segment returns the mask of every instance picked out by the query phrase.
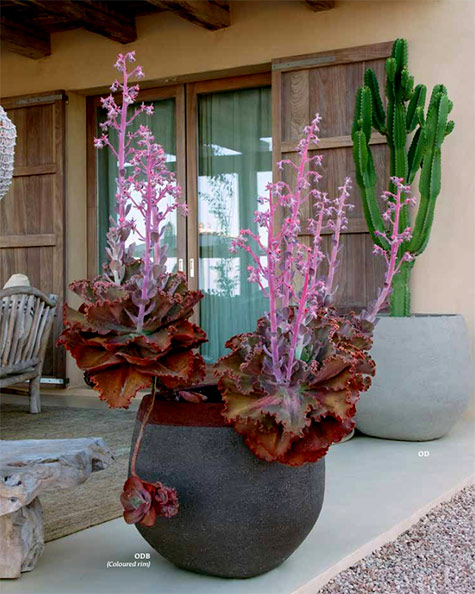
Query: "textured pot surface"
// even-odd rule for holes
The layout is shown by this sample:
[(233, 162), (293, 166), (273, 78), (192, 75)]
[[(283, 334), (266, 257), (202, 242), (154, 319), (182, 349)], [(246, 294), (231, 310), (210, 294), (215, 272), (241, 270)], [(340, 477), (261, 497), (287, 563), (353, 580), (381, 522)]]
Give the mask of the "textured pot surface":
[(465, 410), (473, 391), (471, 348), (466, 326), (461, 315), (421, 316), (406, 318), (381, 317), (375, 329), (374, 344), (371, 354), (376, 362), (376, 375), (368, 392), (361, 394), (357, 407), (356, 425), (358, 430), (370, 436), (392, 439), (419, 441), (436, 439), (446, 434)]
[[(177, 489), (180, 506), (178, 515), (170, 519), (158, 518), (154, 526), (150, 528), (137, 525), (138, 530), (151, 546), (176, 565), (192, 571), (225, 577), (244, 578), (262, 574), (278, 566), (295, 551), (309, 533), (318, 518), (323, 502), (325, 474), (324, 460), (299, 467), (291, 467), (276, 463), (267, 463), (256, 458), (233, 429), (224, 425), (221, 415), (222, 404), (214, 403), (196, 404), (158, 401), (145, 431), (136, 466), (138, 476), (148, 481), (158, 480)], [(139, 420), (150, 401), (146, 397), (142, 402), (138, 415)], [(134, 440), (138, 429), (137, 423)]]

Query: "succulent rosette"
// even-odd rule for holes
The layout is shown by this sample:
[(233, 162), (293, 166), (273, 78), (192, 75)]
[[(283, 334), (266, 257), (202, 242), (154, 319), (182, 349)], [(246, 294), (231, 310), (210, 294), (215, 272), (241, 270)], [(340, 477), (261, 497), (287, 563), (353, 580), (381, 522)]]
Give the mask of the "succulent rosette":
[[(233, 351), (219, 360), (214, 371), (220, 376), (219, 387), (226, 405), (224, 415), (237, 432), (243, 434), (247, 445), (259, 458), (296, 466), (309, 462), (314, 462), (325, 455), (330, 445), (341, 440), (354, 429), (355, 406), (360, 392), (368, 389), (375, 366), (370, 356), (372, 323), (359, 321), (354, 315), (340, 316), (331, 308), (322, 308), (300, 327), (298, 358), (294, 362), (292, 375), (289, 382), (277, 382), (268, 346), (270, 342), (270, 324), (267, 315), (259, 319), (256, 332), (234, 336), (225, 345)], [(288, 320), (282, 319), (279, 325), (279, 349), (284, 360), (291, 341), (290, 332), (295, 311), (292, 307), (288, 312)]]
[(139, 307), (139, 300), (135, 298), (138, 291), (134, 277), (121, 286), (106, 282), (100, 277), (94, 281), (82, 281), (72, 284), (70, 288), (85, 300), (78, 311), (65, 304), (63, 317), (65, 327), (59, 340), (71, 353), (79, 367), (87, 372), (88, 378), (100, 393), (100, 398), (108, 402), (111, 407), (128, 407), (131, 400), (139, 389), (150, 387), (156, 377), (162, 387), (171, 389), (200, 380), (204, 374), (204, 363), (202, 358), (193, 350), (206, 340), (206, 335), (198, 326), (188, 321), (195, 305), (202, 297), (201, 292), (188, 290), (184, 276), (179, 273), (165, 276), (162, 285), (148, 304), (148, 313), (140, 330), (133, 321)]
[[(93, 279), (74, 282), (69, 288), (84, 300), (78, 311), (65, 304), (63, 316), (64, 328), (59, 340), (70, 352), (82, 370), (88, 383), (99, 391), (101, 399), (107, 401), (110, 406), (127, 408), (139, 389), (159, 385), (161, 390), (180, 388), (200, 380), (204, 375), (204, 361), (194, 349), (207, 339), (205, 333), (188, 319), (202, 296), (202, 292), (189, 290), (184, 274), (167, 272), (167, 246), (163, 241), (169, 215), (177, 211), (186, 214), (186, 206), (180, 199), (181, 192), (174, 175), (167, 167), (167, 157), (163, 147), (157, 144), (149, 128), (141, 124), (134, 133), (129, 128), (138, 116), (154, 113), (152, 106), (136, 106), (139, 86), (130, 84), (131, 77), (142, 78), (144, 73), (139, 65), (128, 70), (128, 64), (136, 62), (134, 52), (118, 56), (116, 67), (121, 74), (121, 81), (117, 80), (111, 86), (111, 92), (121, 91), (121, 98), (118, 102), (112, 93), (101, 101), (108, 117), (101, 125), (103, 134), (94, 142), (97, 148), (108, 148), (117, 162), (115, 217), (111, 217), (106, 250), (107, 259), (102, 274)], [(136, 246), (132, 239), (142, 242), (142, 257), (134, 257)]]
[(124, 508), (123, 517), (128, 524), (132, 524), (139, 523), (145, 526), (153, 526), (157, 517), (165, 517), (169, 518), (175, 516), (178, 512), (178, 501), (176, 490), (165, 486), (161, 482), (151, 483), (143, 481), (136, 476), (132, 476), (125, 482), (121, 498), (121, 502)]
[(122, 494), (120, 499), (124, 509), (123, 515), (126, 522), (130, 524), (137, 523), (147, 526), (151, 526), (155, 523), (156, 513), (153, 506), (152, 497), (152, 492), (147, 487), (147, 485), (136, 476), (129, 477), (124, 485)]

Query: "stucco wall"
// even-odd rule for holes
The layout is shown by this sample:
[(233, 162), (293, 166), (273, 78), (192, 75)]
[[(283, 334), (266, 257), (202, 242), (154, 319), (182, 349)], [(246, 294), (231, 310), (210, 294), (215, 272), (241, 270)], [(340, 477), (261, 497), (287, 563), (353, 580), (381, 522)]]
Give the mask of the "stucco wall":
[[(338, 2), (333, 10), (315, 14), (297, 2), (240, 2), (232, 4), (232, 27), (221, 31), (209, 32), (171, 14), (162, 13), (137, 19), (138, 41), (126, 47), (81, 29), (52, 35), (52, 56), (36, 61), (5, 52), (1, 57), (1, 96), (9, 96), (59, 89), (68, 90), (67, 123), (67, 281), (84, 276), (86, 268), (85, 101), (83, 95), (89, 89), (106, 85), (114, 75), (111, 67), (118, 52), (135, 49), (148, 80), (269, 62), (273, 58), (373, 43), (406, 37), (410, 47), (410, 68), (417, 81), (432, 85), (443, 81), (454, 103), (453, 118), (456, 122), (456, 130), (447, 140), (443, 150), (443, 184), (429, 247), (418, 260), (413, 275), (413, 311), (418, 312), (460, 312), (465, 316), (473, 338), (475, 334), (475, 256), (474, 222), (475, 217), (473, 171), (475, 160), (474, 124), (475, 120), (474, 89), (475, 52), (474, 41), (475, 3), (471, 0), (379, 1)], [(70, 377), (74, 381), (80, 378), (70, 364)]]

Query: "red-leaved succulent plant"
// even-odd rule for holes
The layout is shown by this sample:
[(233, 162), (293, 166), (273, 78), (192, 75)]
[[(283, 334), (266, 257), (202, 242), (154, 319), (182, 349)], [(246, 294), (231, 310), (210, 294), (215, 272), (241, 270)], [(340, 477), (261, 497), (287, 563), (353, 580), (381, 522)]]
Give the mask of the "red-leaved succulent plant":
[[(206, 335), (199, 327), (188, 321), (194, 307), (202, 297), (202, 292), (188, 290), (185, 276), (181, 273), (167, 273), (166, 268), (166, 246), (162, 240), (168, 214), (178, 209), (186, 215), (186, 207), (179, 202), (180, 189), (175, 182), (174, 174), (167, 169), (165, 150), (157, 144), (147, 126), (140, 126), (136, 132), (129, 132), (131, 123), (142, 113), (152, 114), (153, 109), (143, 104), (129, 116), (130, 107), (137, 99), (139, 85), (129, 85), (131, 77), (144, 77), (140, 65), (128, 71), (128, 63), (135, 61), (134, 51), (118, 57), (116, 67), (122, 75), (122, 82), (114, 81), (111, 91), (121, 91), (121, 101), (117, 102), (112, 94), (102, 101), (108, 117), (102, 125), (103, 133), (95, 142), (96, 147), (110, 149), (118, 164), (116, 202), (116, 217), (111, 219), (107, 250), (108, 261), (102, 274), (92, 279), (72, 283), (69, 288), (84, 301), (77, 311), (66, 304), (64, 310), (64, 329), (59, 340), (70, 352), (104, 400), (112, 407), (127, 407), (139, 389), (150, 387), (156, 379), (164, 390), (178, 388), (200, 380), (204, 375), (204, 360), (194, 349), (206, 340)], [(135, 244), (125, 245), (132, 231), (145, 243), (142, 258), (134, 258)], [(113, 144), (106, 132), (109, 128), (117, 133), (117, 147)], [(133, 206), (135, 214), (143, 218), (143, 225), (137, 225), (131, 213)]]
[(123, 491), (121, 495), (121, 501), (124, 508), (124, 518), (127, 523), (132, 524), (139, 523), (145, 526), (152, 526), (155, 522), (156, 517), (165, 517), (169, 518), (175, 516), (178, 512), (178, 500), (176, 490), (165, 486), (161, 482), (151, 483), (139, 479), (136, 475), (128, 478), (124, 485)]
[[(350, 180), (346, 179), (337, 198), (331, 199), (314, 187), (321, 177), (316, 168), (321, 164), (322, 156), (310, 156), (310, 151), (318, 141), (318, 126), (320, 119), (317, 115), (297, 147), (300, 162), (282, 161), (279, 166), (293, 169), (296, 180), (294, 188), (283, 181), (267, 185), (268, 196), (258, 199), (263, 208), (256, 211), (254, 221), (261, 234), (245, 228), (234, 242), (232, 250), (243, 249), (251, 255), (254, 263), (249, 268), (249, 281), (257, 283), (269, 302), (269, 312), (259, 319), (255, 332), (234, 336), (225, 344), (232, 350), (215, 364), (215, 373), (220, 378), (218, 385), (225, 403), (224, 415), (259, 458), (296, 466), (315, 461), (325, 455), (330, 445), (339, 441), (353, 430), (358, 395), (370, 386), (370, 377), (376, 372), (370, 353), (375, 316), (388, 299), (393, 278), (409, 255), (400, 251), (401, 243), (410, 237), (410, 229), (399, 230), (399, 213), (406, 204), (412, 204), (412, 199), (401, 197), (410, 190), (396, 178), (397, 194), (385, 194), (388, 209), (383, 219), (389, 224), (384, 237), (391, 247), (384, 285), (370, 311), (358, 317), (353, 313), (342, 315), (331, 305), (341, 232), (346, 229)], [(312, 202), (313, 217), (306, 221), (311, 246), (300, 243), (302, 208), (308, 200)], [(322, 250), (322, 231), (331, 233), (331, 248), (328, 254)], [(279, 229), (276, 224), (278, 213), (284, 213)], [(320, 269), (326, 263), (326, 274)]]
[[(148, 127), (142, 125), (133, 133), (130, 126), (141, 113), (153, 114), (153, 106), (133, 107), (132, 115), (128, 112), (137, 99), (139, 85), (129, 83), (132, 77), (143, 78), (141, 66), (128, 70), (128, 63), (135, 61), (134, 51), (124, 55), (120, 54), (115, 65), (121, 74), (121, 81), (116, 80), (110, 88), (113, 93), (120, 91), (119, 101), (111, 94), (101, 101), (108, 118), (101, 125), (103, 132), (95, 141), (96, 148), (108, 147), (117, 163), (115, 218), (111, 217), (106, 250), (108, 260), (101, 274), (93, 279), (72, 283), (69, 288), (83, 300), (77, 311), (66, 304), (64, 308), (64, 329), (58, 342), (68, 349), (87, 378), (110, 406), (127, 408), (139, 389), (151, 387), (153, 396), (151, 405), (142, 422), (131, 462), (131, 477), (126, 481), (121, 498), (126, 522), (151, 526), (157, 516), (171, 517), (178, 512), (177, 492), (159, 482), (142, 481), (135, 470), (137, 456), (158, 386), (164, 393), (189, 386), (204, 378), (204, 361), (195, 349), (207, 339), (205, 333), (189, 320), (195, 306), (202, 297), (201, 291), (189, 291), (184, 273), (167, 273), (166, 246), (163, 240), (168, 215), (177, 209), (186, 215), (186, 206), (179, 201), (180, 191), (173, 174), (167, 168), (165, 151), (154, 139)], [(139, 258), (134, 257), (135, 243), (128, 243), (132, 233), (143, 242), (143, 255)], [(112, 142), (108, 130), (117, 134), (117, 145)], [(133, 216), (142, 218), (143, 225), (138, 224)]]
[(121, 500), (124, 510), (123, 516), (126, 522), (130, 524), (140, 523), (145, 526), (152, 526), (155, 522), (156, 517), (165, 517), (169, 518), (175, 516), (178, 512), (178, 500), (176, 490), (172, 488), (166, 487), (161, 482), (151, 483), (143, 481), (136, 476), (131, 476), (126, 480), (121, 496)]
[(77, 311), (65, 304), (63, 318), (65, 327), (59, 340), (72, 354), (80, 368), (86, 371), (89, 379), (100, 393), (100, 398), (108, 402), (111, 407), (128, 407), (131, 400), (139, 389), (150, 387), (155, 378), (161, 387), (172, 389), (189, 385), (204, 376), (204, 363), (202, 358), (192, 350), (206, 340), (206, 335), (198, 326), (188, 321), (195, 305), (202, 297), (201, 293), (187, 289), (185, 277), (180, 273), (163, 275), (155, 294), (147, 303), (148, 313), (140, 330), (132, 319), (138, 314), (139, 306), (134, 302), (133, 295), (138, 291), (136, 275), (120, 286), (99, 277), (93, 280), (74, 283), (69, 287), (85, 300)]
[[(270, 339), (270, 324), (267, 315), (259, 319), (256, 332), (235, 336), (226, 343), (233, 353), (220, 359), (215, 369), (220, 376), (219, 387), (226, 405), (224, 415), (237, 431), (243, 435), (248, 446), (259, 457), (268, 461), (278, 461), (292, 466), (316, 461), (325, 454), (332, 443), (339, 441), (354, 428), (353, 418), (359, 393), (369, 387), (369, 375), (374, 374), (375, 365), (368, 353), (371, 346), (371, 324), (360, 320), (353, 315), (339, 316), (335, 310), (324, 307), (305, 319), (300, 331), (301, 349), (294, 365), (290, 383), (276, 381), (270, 357), (266, 352)], [(292, 323), (296, 310), (291, 308), (286, 316), (279, 316), (279, 349), (283, 355), (292, 341)]]

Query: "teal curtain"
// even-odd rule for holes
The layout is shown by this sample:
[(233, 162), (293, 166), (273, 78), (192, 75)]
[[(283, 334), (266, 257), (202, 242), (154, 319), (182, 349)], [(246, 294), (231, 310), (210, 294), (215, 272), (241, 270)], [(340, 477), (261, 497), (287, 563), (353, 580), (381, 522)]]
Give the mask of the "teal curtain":
[(207, 363), (212, 363), (227, 351), (224, 346), (226, 340), (236, 334), (253, 330), (257, 320), (266, 310), (266, 301), (257, 286), (248, 282), (248, 267), (251, 262), (250, 256), (244, 253), (230, 254), (229, 247), (241, 228), (249, 228), (257, 233), (257, 227), (253, 221), (254, 213), (258, 208), (257, 196), (265, 194), (265, 185), (271, 181), (272, 161), (271, 132), (271, 96), (269, 87), (264, 87), (200, 95), (198, 106), (198, 143), (199, 153), (198, 173), (199, 271), (200, 287), (204, 294), (200, 307), (200, 324), (207, 333), (209, 342), (202, 346), (202, 353)]
[[(116, 186), (117, 164), (109, 149), (105, 148), (97, 151), (98, 208), (99, 271), (102, 269), (102, 265), (106, 260), (106, 234), (108, 230), (110, 215), (115, 216), (114, 210)], [(170, 170), (176, 172), (175, 100), (171, 98), (152, 102), (154, 106), (154, 113), (151, 117), (141, 113), (130, 127), (131, 131), (137, 130), (139, 126), (144, 124), (148, 125), (155, 137), (156, 142), (162, 145), (167, 155), (168, 166)], [(171, 271), (176, 269), (176, 249), (177, 234), (176, 223), (176, 212), (170, 216), (165, 233), (165, 240), (168, 245), (168, 268)], [(97, 135), (102, 133), (98, 123), (105, 121), (105, 111), (99, 107), (97, 117), (98, 126)], [(111, 129), (110, 136), (113, 143), (117, 143), (117, 133)], [(136, 238), (130, 238), (137, 243), (136, 255), (140, 255), (140, 241)]]

